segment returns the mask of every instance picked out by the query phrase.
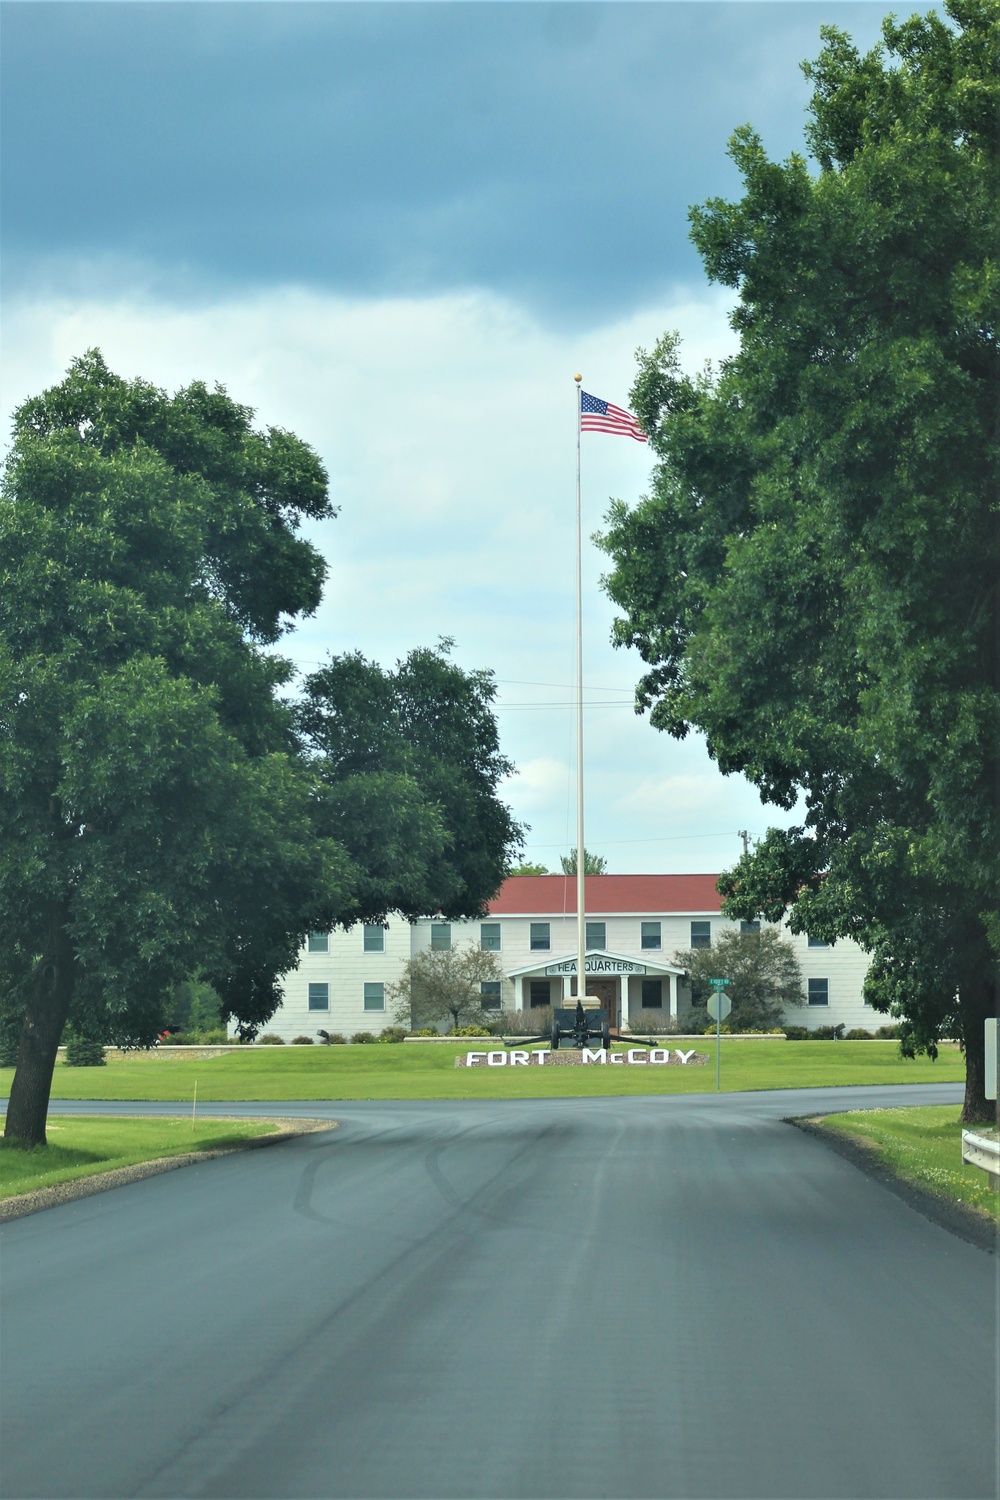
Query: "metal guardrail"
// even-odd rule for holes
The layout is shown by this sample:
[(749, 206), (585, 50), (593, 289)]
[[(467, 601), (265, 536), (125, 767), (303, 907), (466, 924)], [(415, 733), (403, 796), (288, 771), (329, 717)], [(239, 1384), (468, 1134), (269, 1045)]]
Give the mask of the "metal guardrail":
[(1000, 1177), (1000, 1135), (986, 1133), (971, 1129), (962, 1129), (962, 1159), (964, 1163), (976, 1166), (995, 1176)]

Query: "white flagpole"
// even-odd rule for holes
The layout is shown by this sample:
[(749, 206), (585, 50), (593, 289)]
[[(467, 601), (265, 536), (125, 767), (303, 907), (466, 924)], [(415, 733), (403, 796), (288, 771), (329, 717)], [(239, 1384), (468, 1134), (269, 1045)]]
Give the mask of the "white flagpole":
[(583, 602), (582, 575), (581, 441), (582, 374), (576, 374), (577, 438), (576, 509), (577, 697), (577, 898), (578, 920), (577, 951), (577, 997), (581, 1002), (586, 994), (585, 968), (586, 936), (585, 892), (584, 793), (584, 759), (583, 655), (582, 614)]

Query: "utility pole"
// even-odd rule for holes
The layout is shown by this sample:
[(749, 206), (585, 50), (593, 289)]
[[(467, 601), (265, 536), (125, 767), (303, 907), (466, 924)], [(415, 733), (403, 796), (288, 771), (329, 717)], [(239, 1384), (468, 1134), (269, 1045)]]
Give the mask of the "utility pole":
[(749, 853), (749, 835), (747, 830), (740, 830), (738, 834), (743, 843), (743, 851), (744, 857), (747, 857)]

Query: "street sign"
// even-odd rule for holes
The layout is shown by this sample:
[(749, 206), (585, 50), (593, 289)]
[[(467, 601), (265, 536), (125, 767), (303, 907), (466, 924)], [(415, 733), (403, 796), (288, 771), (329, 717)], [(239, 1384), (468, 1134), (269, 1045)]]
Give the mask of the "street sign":
[(709, 1015), (718, 1022), (725, 1019), (730, 1014), (732, 1007), (731, 997), (724, 992), (717, 992), (707, 999), (707, 1007)]
[(708, 981), (715, 990), (720, 991), (725, 990), (726, 986), (731, 982), (728, 978), (712, 978)]

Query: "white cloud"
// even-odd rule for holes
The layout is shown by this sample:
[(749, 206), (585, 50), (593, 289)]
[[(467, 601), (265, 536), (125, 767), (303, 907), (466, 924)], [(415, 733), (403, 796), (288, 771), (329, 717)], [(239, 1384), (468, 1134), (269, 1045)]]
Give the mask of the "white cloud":
[[(508, 787), (515, 813), (532, 824), (531, 845), (564, 848), (567, 842), (567, 766), (573, 762), (575, 421), (574, 371), (583, 371), (585, 389), (624, 405), (634, 370), (633, 351), (678, 328), (689, 369), (734, 348), (724, 295), (680, 289), (669, 301), (580, 336), (544, 327), (498, 295), (472, 292), (422, 299), (347, 299), (289, 288), (192, 307), (147, 300), (16, 300), (6, 311), (2, 412), (59, 379), (72, 357), (97, 344), (114, 370), (174, 388), (195, 379), (221, 382), (265, 423), (290, 428), (313, 445), (326, 461), (340, 517), (314, 530), (331, 567), (328, 588), (318, 614), (285, 643), (288, 654), (308, 665), (330, 652), (359, 649), (383, 661), (450, 634), (464, 666), (491, 666), (497, 674), (504, 747), (521, 768)], [(690, 835), (765, 823), (754, 792), (737, 778), (721, 779), (695, 740), (678, 746), (633, 715), (630, 695), (640, 664), (607, 644), (613, 611), (597, 585), (605, 562), (588, 543), (585, 565), (585, 659), (591, 700), (587, 729), (588, 827), (607, 842), (613, 869), (701, 869)], [(596, 436), (584, 438), (584, 528), (588, 534), (599, 525), (610, 495), (634, 500), (647, 486), (649, 449), (630, 441)]]

